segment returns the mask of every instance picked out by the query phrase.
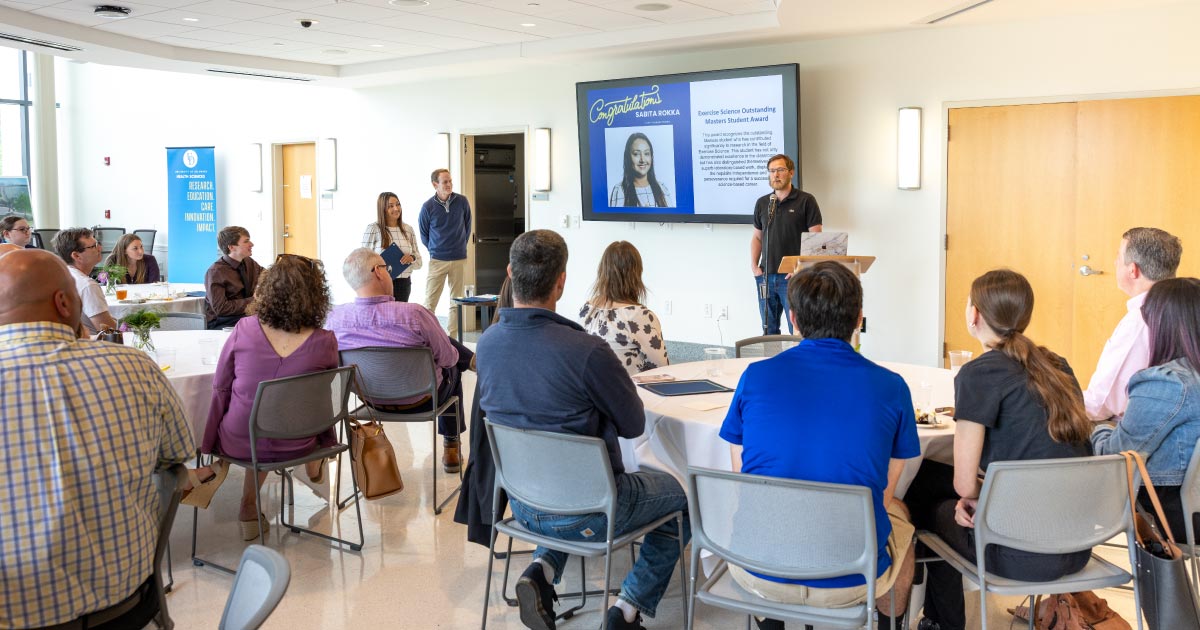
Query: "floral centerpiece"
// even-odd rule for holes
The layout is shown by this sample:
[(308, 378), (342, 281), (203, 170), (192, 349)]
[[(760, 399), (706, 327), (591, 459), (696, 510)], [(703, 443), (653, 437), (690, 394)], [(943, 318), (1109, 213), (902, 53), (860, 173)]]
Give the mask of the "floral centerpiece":
[(98, 267), (99, 271), (97, 279), (100, 283), (105, 285), (105, 292), (109, 295), (114, 295), (118, 285), (122, 282), (128, 273), (128, 269), (121, 265), (112, 264), (114, 265), (105, 265)]
[(154, 346), (150, 335), (152, 330), (161, 327), (161, 319), (159, 313), (148, 309), (138, 309), (119, 319), (121, 332), (132, 332), (134, 336), (134, 347), (147, 352), (154, 352)]

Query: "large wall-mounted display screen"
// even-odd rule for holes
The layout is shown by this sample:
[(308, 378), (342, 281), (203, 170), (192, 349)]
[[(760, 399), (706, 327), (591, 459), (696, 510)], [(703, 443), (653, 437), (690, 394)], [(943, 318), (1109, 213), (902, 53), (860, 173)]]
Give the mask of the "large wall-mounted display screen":
[(769, 192), (767, 162), (772, 155), (784, 153), (797, 161), (795, 186), (799, 187), (798, 68), (797, 64), (579, 83), (577, 87), (583, 220), (719, 223), (752, 223), (754, 200)]

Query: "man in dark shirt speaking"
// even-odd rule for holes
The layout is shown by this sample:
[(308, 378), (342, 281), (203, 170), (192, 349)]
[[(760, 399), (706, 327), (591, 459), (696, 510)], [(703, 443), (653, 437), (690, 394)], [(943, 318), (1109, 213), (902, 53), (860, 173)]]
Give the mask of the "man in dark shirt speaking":
[[(759, 299), (759, 309), (765, 335), (780, 334), (780, 318), (789, 312), (787, 297), (787, 273), (777, 273), (782, 257), (801, 254), (801, 233), (822, 231), (822, 215), (814, 196), (792, 186), (795, 164), (787, 155), (778, 154), (768, 160), (769, 183), (774, 192), (757, 199), (754, 211), (754, 228), (750, 244), (752, 271), (755, 277)], [(793, 325), (788, 321), (789, 333)]]
[[(477, 355), (480, 407), (495, 424), (520, 428), (601, 437), (606, 444), (618, 491), (614, 535), (619, 536), (676, 511), (684, 511), (684, 544), (691, 537), (687, 524), (687, 498), (680, 484), (669, 474), (656, 471), (625, 472), (618, 439), (641, 436), (646, 424), (642, 402), (623, 366), (603, 339), (587, 334), (579, 324), (555, 313), (556, 304), (562, 295), (566, 277), (567, 247), (561, 236), (549, 230), (533, 230), (518, 237), (511, 247), (509, 269), (515, 307), (500, 309), (500, 319), (479, 338)], [(653, 617), (679, 558), (676, 523), (672, 519), (646, 536), (636, 562), (623, 583), (618, 602), (606, 612), (608, 629), (641, 629), (640, 614)], [(522, 621), (529, 629), (554, 630), (553, 584), (560, 579), (568, 555), (540, 547), (516, 586)], [(540, 512), (514, 500), (510, 503), (514, 517), (530, 531), (574, 541), (603, 541), (607, 526), (605, 514), (562, 516)]]

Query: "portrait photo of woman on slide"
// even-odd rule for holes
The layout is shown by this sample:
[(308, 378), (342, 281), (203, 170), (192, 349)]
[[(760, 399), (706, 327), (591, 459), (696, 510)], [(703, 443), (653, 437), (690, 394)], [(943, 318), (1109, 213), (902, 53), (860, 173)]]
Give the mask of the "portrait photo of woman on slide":
[(612, 187), (609, 200), (609, 207), (675, 207), (669, 188), (656, 178), (654, 167), (654, 150), (650, 140), (645, 133), (637, 132), (630, 135), (626, 141), (622, 158), (623, 167), (621, 181)]

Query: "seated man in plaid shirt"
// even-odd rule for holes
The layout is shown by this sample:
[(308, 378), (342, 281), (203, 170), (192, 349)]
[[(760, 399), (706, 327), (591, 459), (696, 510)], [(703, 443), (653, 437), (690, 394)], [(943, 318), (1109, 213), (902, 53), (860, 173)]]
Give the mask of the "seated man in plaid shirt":
[(4, 400), (0, 410), (0, 504), (0, 628), (86, 628), (119, 618), (130, 627), (143, 627), (158, 610), (153, 593), (153, 561), (158, 533), (158, 500), (152, 475), (156, 468), (183, 462), (194, 450), (193, 438), (177, 394), (153, 360), (139, 350), (110, 343), (78, 338), (82, 302), (65, 264), (47, 251), (23, 250), (0, 255), (0, 382), (4, 382)]

